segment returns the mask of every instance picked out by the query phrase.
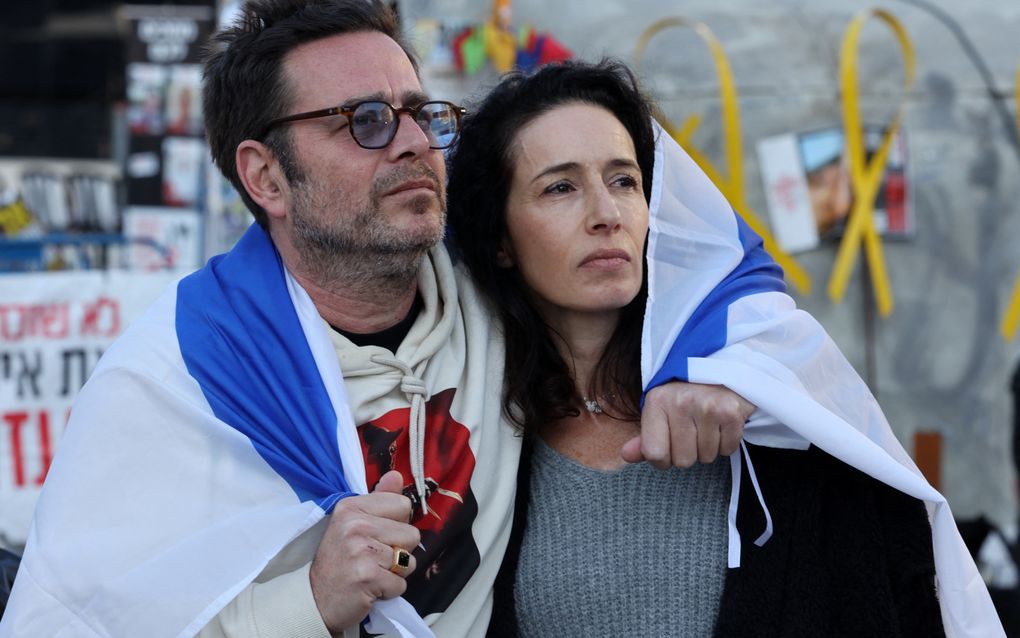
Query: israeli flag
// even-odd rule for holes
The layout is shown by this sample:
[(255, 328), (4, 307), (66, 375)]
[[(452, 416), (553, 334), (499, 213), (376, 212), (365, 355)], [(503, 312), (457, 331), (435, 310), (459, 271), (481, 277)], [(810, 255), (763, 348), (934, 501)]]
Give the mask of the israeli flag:
[[(366, 492), (364, 460), (343, 387), (337, 356), (319, 315), (309, 297), (285, 269), (267, 234), (254, 225), (231, 251), (174, 285), (109, 349), (79, 395), (36, 510), (25, 553), (0, 630), (0, 636), (122, 637), (133, 636), (193, 636), (256, 577), (281, 549), (328, 514), (342, 497)], [(405, 600), (378, 601), (370, 615), (369, 630), (403, 636), (432, 636), (432, 632)]]
[[(764, 251), (761, 240), (742, 222), (715, 186), (671, 137), (658, 127), (648, 252), (649, 299), (642, 339), (642, 378), (646, 389), (671, 379), (727, 386), (759, 407), (745, 430), (745, 440), (760, 445), (803, 449), (811, 444), (880, 481), (927, 503), (932, 524), (938, 591), (946, 633), (951, 638), (1005, 636), (983, 580), (961, 538), (945, 498), (929, 485), (895, 436), (874, 397), (822, 327), (786, 295), (781, 270)], [(739, 566), (739, 540), (731, 523), (729, 566)], [(731, 521), (735, 520), (735, 493), (731, 501)], [(741, 455), (737, 452), (730, 459), (738, 467)]]

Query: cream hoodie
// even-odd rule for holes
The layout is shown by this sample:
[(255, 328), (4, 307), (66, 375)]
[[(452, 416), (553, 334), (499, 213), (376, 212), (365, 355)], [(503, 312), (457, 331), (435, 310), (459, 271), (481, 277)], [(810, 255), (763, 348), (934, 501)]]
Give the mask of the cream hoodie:
[[(439, 637), (484, 636), (491, 611), (493, 584), (507, 544), (512, 520), (520, 440), (501, 413), (504, 355), (502, 338), (466, 273), (454, 268), (445, 249), (438, 246), (422, 262), (418, 284), (424, 307), (395, 354), (378, 346), (359, 347), (330, 329), (366, 460), (367, 483), (371, 489), (381, 475), (393, 467), (404, 473), (406, 494), (416, 503), (415, 524), (422, 530), (422, 543), (415, 553), (417, 566), (404, 597), (414, 606)], [(312, 598), (307, 572), (327, 523), (326, 519), (295, 540), (267, 565), (266, 569), (198, 635), (205, 637), (329, 637)], [(358, 628), (353, 626), (344, 636), (358, 636)]]

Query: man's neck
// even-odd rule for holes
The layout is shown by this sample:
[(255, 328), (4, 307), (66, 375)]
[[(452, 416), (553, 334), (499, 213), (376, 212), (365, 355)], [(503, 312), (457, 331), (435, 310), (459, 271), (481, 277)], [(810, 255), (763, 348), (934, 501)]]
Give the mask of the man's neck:
[(421, 254), (378, 257), (358, 256), (336, 257), (327, 272), (306, 267), (302, 260), (290, 251), (280, 250), (281, 257), (290, 272), (306, 291), (323, 319), (338, 329), (356, 333), (374, 333), (393, 326), (406, 317), (415, 299), (417, 291), (417, 271), (422, 258)]
[(373, 291), (348, 288), (332, 285), (328, 289), (316, 285), (314, 281), (304, 279), (295, 272), (295, 278), (308, 293), (320, 316), (332, 326), (344, 331), (363, 334), (379, 332), (395, 325), (407, 316), (415, 300), (417, 288), (416, 280), (412, 280), (403, 289), (396, 289), (391, 286), (383, 286)]

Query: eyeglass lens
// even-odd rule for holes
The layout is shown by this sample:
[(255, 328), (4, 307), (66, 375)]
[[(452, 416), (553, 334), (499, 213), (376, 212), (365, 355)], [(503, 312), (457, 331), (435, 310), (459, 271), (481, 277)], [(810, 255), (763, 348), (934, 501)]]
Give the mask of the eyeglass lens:
[[(352, 133), (358, 143), (367, 148), (382, 148), (391, 142), (399, 124), (395, 110), (386, 102), (363, 102), (357, 106), (352, 115)], [(459, 120), (453, 106), (444, 102), (428, 102), (419, 106), (414, 113), (415, 121), (428, 138), (430, 147), (436, 149), (446, 148), (452, 144), (459, 129)]]

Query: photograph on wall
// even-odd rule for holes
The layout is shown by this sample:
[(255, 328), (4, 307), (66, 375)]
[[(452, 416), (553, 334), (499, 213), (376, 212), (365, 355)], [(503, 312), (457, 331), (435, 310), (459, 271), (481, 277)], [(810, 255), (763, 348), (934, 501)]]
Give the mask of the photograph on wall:
[(202, 135), (203, 131), (201, 104), (201, 65), (170, 65), (166, 92), (165, 113), (166, 132), (171, 135)]
[(163, 65), (143, 63), (132, 63), (127, 65), (127, 80), (126, 93), (128, 102), (127, 117), (129, 130), (132, 134), (149, 135), (158, 135), (164, 132), (164, 98), (167, 85), (168, 74), (167, 67)]
[[(780, 246), (788, 252), (806, 251), (840, 238), (853, 205), (853, 191), (846, 155), (844, 134), (841, 128), (834, 127), (765, 138), (758, 143), (757, 151), (772, 229)], [(874, 219), (876, 228), (883, 237), (893, 239), (909, 239), (914, 234), (914, 223), (907, 177), (907, 154), (904, 134), (901, 129), (893, 139), (882, 180), (875, 200)], [(865, 131), (866, 154), (869, 159), (882, 140), (883, 128), (869, 125)]]
[(164, 205), (188, 207), (195, 206), (199, 201), (206, 163), (207, 148), (203, 139), (192, 137), (165, 137), (162, 143), (163, 159), (162, 186), (162, 201)]

